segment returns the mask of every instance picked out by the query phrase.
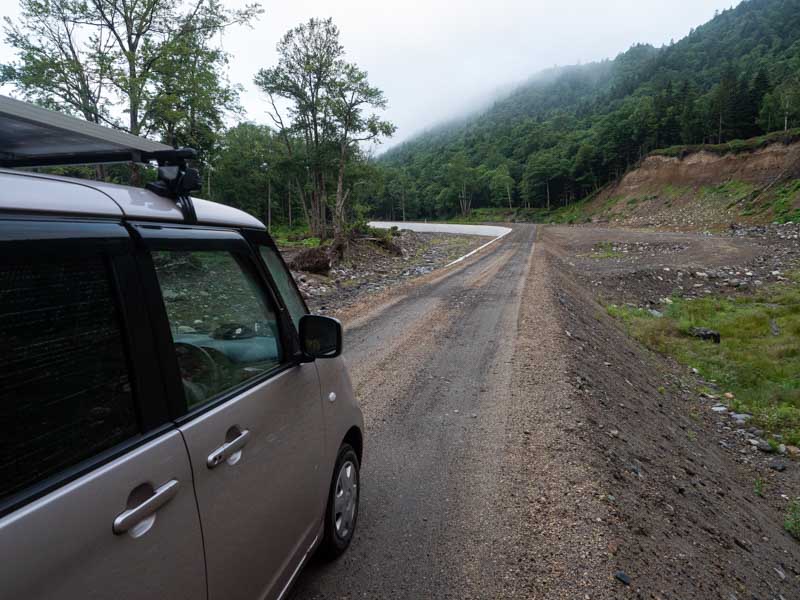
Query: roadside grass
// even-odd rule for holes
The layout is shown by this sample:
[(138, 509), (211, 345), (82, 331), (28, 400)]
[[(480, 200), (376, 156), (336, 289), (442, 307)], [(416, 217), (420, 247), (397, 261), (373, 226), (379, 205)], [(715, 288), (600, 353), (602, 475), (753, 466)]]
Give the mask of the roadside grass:
[(500, 207), (485, 207), (472, 209), (468, 215), (455, 215), (451, 217), (446, 217), (434, 219), (425, 219), (426, 222), (438, 222), (460, 224), (475, 224), (489, 222), (509, 222), (514, 220), (518, 209), (511, 209)]
[(589, 198), (548, 211), (543, 208), (531, 208), (517, 207), (510, 209), (506, 207), (488, 207), (472, 209), (468, 216), (458, 215), (446, 218), (429, 220), (429, 222), (442, 222), (460, 224), (473, 224), (493, 222), (519, 222), (565, 224), (582, 223), (589, 222), (589, 218), (584, 210)]
[[(655, 351), (673, 357), (681, 363), (698, 369), (705, 378), (716, 381), (723, 389), (735, 394), (730, 406), (734, 411), (752, 413), (754, 423), (769, 431), (782, 434), (787, 442), (796, 445), (800, 443), (800, 273), (794, 273), (788, 283), (766, 287), (755, 295), (732, 298), (673, 299), (673, 303), (665, 307), (662, 317), (658, 317), (643, 309), (612, 305), (608, 307), (608, 312), (620, 320), (631, 335)], [(688, 331), (694, 327), (705, 327), (719, 331), (722, 340), (719, 345), (690, 336)]]
[(784, 522), (784, 529), (794, 537), (795, 539), (800, 540), (800, 500), (795, 499), (790, 504), (787, 510)]
[(306, 226), (297, 226), (290, 228), (286, 226), (272, 226), (270, 234), (276, 244), (280, 247), (305, 248), (316, 247), (320, 245), (320, 238), (311, 236)]

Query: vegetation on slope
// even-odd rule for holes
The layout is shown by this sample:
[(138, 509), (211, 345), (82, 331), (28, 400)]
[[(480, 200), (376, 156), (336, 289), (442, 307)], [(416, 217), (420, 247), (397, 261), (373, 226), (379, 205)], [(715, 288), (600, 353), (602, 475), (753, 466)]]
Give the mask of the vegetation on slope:
[[(800, 298), (800, 274), (795, 273), (789, 282), (769, 287), (754, 295), (734, 298), (713, 297), (696, 299), (675, 298), (660, 317), (646, 310), (629, 307), (611, 306), (608, 311), (625, 322), (630, 333), (652, 349), (675, 358), (681, 363), (698, 369), (705, 378), (716, 381), (722, 389), (732, 392), (731, 409), (753, 415), (756, 424), (783, 436), (787, 443), (800, 444)], [(690, 329), (702, 326), (718, 331), (722, 337), (719, 345), (690, 336)]]
[(396, 215), (401, 198), (409, 218), (447, 217), (479, 207), (538, 208), (552, 209), (580, 200), (618, 177), (653, 150), (666, 147), (665, 154), (678, 154), (695, 144), (710, 144), (736, 151), (768, 140), (731, 145), (731, 139), (750, 138), (800, 125), (800, 0), (746, 0), (735, 8), (723, 12), (676, 43), (660, 48), (638, 44), (611, 61), (555, 69), (540, 75), (480, 115), (421, 136), (386, 153), (382, 159), (384, 185), (369, 200), (380, 216)]

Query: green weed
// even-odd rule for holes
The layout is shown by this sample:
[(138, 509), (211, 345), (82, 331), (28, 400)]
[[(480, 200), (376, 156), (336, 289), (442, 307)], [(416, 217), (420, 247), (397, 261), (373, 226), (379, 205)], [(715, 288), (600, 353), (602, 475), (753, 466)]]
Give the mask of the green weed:
[[(726, 298), (674, 299), (673, 304), (665, 306), (663, 318), (655, 318), (646, 310), (623, 306), (608, 306), (607, 312), (621, 321), (628, 333), (657, 352), (674, 357), (683, 364), (698, 368), (704, 377), (717, 381), (720, 386), (734, 393), (733, 409), (753, 414), (755, 423), (767, 430), (782, 434), (792, 445), (800, 443), (800, 315), (800, 281), (796, 275), (789, 284), (768, 287), (756, 295), (731, 299)], [(688, 335), (692, 327), (707, 327), (721, 332), (721, 343), (717, 345)], [(774, 335), (770, 323), (777, 324), (778, 335)]]
[(794, 537), (795, 539), (800, 540), (800, 501), (796, 499), (790, 503), (785, 516), (784, 525), (784, 529)]

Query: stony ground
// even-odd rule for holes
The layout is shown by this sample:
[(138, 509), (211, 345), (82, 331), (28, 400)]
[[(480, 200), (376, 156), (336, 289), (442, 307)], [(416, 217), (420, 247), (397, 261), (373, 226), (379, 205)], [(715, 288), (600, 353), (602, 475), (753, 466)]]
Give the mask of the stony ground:
[(659, 307), (664, 299), (674, 294), (686, 297), (696, 297), (711, 294), (745, 292), (783, 279), (787, 270), (796, 269), (800, 256), (800, 223), (739, 228), (716, 234), (667, 232), (594, 227), (552, 227), (547, 230), (548, 239), (576, 275), (601, 301), (609, 303), (630, 303), (644, 307)]
[[(369, 239), (356, 239), (351, 242), (344, 260), (334, 265), (327, 274), (292, 272), (311, 310), (319, 314), (336, 313), (369, 295), (379, 294), (399, 284), (430, 273), (473, 250), (491, 239), (480, 236), (431, 233), (419, 233), (403, 230), (393, 240), (400, 253), (393, 252)], [(288, 263), (297, 253), (298, 249), (282, 249), (283, 256)]]
[[(625, 589), (647, 598), (800, 598), (800, 545), (782, 529), (788, 503), (800, 495), (800, 464), (793, 457), (772, 454), (761, 442), (762, 432), (748, 427), (719, 406), (725, 390), (631, 341), (597, 301), (626, 302), (655, 310), (672, 294), (687, 296), (746, 293), (768, 281), (779, 281), (782, 271), (798, 267), (798, 226), (773, 226), (715, 236), (553, 227), (543, 232), (543, 246), (550, 254), (558, 284), (564, 330), (571, 343), (570, 378), (579, 385), (585, 406), (591, 407), (590, 460), (607, 487), (605, 498), (609, 508), (610, 561), (631, 580)], [(698, 391), (717, 388), (713, 394)]]

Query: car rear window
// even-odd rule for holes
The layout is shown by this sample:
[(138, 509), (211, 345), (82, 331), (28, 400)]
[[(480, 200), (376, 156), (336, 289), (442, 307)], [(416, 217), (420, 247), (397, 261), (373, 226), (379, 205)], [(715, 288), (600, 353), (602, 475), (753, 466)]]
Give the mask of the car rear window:
[(79, 258), (58, 257), (5, 259), (0, 267), (0, 421), (4, 424), (0, 447), (0, 501), (24, 488), (136, 435), (140, 430), (135, 408), (131, 382), (108, 265), (102, 256), (83, 256)]

